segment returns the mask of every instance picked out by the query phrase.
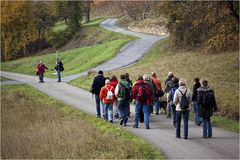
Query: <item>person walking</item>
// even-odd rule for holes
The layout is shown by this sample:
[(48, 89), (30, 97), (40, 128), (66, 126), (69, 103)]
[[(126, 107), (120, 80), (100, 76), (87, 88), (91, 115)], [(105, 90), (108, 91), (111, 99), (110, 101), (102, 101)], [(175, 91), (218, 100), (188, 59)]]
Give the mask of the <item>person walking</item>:
[(172, 88), (169, 94), (169, 98), (167, 99), (169, 99), (169, 103), (171, 107), (172, 111), (173, 122), (173, 126), (176, 127), (177, 125), (177, 118), (176, 109), (176, 105), (173, 103), (174, 99), (174, 95), (176, 91), (179, 87), (179, 79), (176, 77), (174, 77), (172, 81)]
[(100, 95), (100, 101), (103, 101), (104, 103), (104, 116), (106, 120), (112, 123), (113, 121), (113, 103), (115, 99), (114, 92), (114, 88), (111, 84), (110, 86), (110, 81), (111, 80), (107, 79), (105, 81), (105, 86), (101, 88)]
[(157, 77), (156, 72), (152, 72), (151, 76), (152, 80), (154, 83), (156, 88), (155, 101), (156, 101), (155, 103), (156, 115), (159, 115), (161, 109), (160, 106), (160, 100), (159, 98), (163, 96), (164, 93), (161, 86), (161, 82), (159, 78)]
[(56, 82), (61, 82), (61, 73), (64, 69), (63, 64), (59, 58), (56, 60), (56, 64), (55, 69), (57, 71), (58, 81)]
[[(100, 99), (99, 97), (101, 88), (105, 85), (105, 77), (103, 75), (103, 71), (100, 70), (98, 73), (99, 74), (95, 77), (94, 77), (90, 92), (95, 95), (96, 107), (97, 117), (101, 118), (99, 117), (101, 117), (100, 104)], [(104, 115), (104, 105), (102, 102), (102, 107), (103, 113)]]
[(185, 79), (181, 78), (179, 81), (179, 87), (176, 91), (174, 95), (174, 101), (173, 101), (176, 106), (177, 123), (176, 132), (176, 137), (178, 138), (182, 137), (180, 136), (181, 120), (181, 119), (183, 115), (184, 127), (184, 139), (188, 139), (188, 127), (189, 113), (189, 109), (190, 111), (189, 105), (191, 101), (191, 95), (190, 91), (187, 87), (187, 83)]
[(201, 125), (202, 121), (201, 117), (199, 115), (199, 108), (197, 100), (197, 96), (198, 92), (197, 94), (197, 89), (201, 87), (201, 85), (199, 81), (199, 79), (197, 76), (194, 80), (194, 84), (192, 94), (193, 92), (192, 99), (193, 103), (194, 113), (195, 124), (199, 126)]
[(44, 77), (45, 69), (49, 69), (46, 67), (46, 64), (45, 66), (41, 60), (40, 62), (37, 66), (36, 69), (37, 67), (36, 72), (36, 74), (39, 75), (39, 82), (42, 82), (43, 84), (44, 80), (43, 81)]
[(174, 76), (172, 72), (169, 72), (168, 75), (168, 77), (165, 82), (164, 92), (168, 94), (166, 94), (167, 100), (166, 116), (167, 118), (171, 118), (171, 103), (170, 103), (171, 101), (170, 96), (171, 92), (170, 91), (172, 90), (173, 86), (172, 80)]
[(208, 85), (208, 81), (205, 79), (201, 79), (200, 84), (201, 82), (201, 87), (197, 89), (198, 93), (197, 98), (198, 103), (200, 107), (200, 116), (202, 117), (203, 125), (203, 134), (202, 138), (211, 138), (212, 136), (212, 130), (211, 117), (213, 113), (213, 111), (217, 111), (217, 106), (213, 89), (211, 89)]
[(125, 126), (127, 125), (128, 117), (128, 107), (130, 102), (131, 96), (131, 88), (129, 86), (127, 80), (126, 82), (126, 78), (125, 74), (122, 74), (120, 77), (120, 81), (117, 85), (115, 89), (115, 96), (117, 97), (118, 101), (118, 107), (120, 115), (120, 125), (124, 125)]
[[(138, 128), (138, 121), (140, 113), (140, 109), (144, 110), (143, 111), (144, 117), (144, 121), (146, 129), (150, 129), (149, 122), (149, 105), (151, 101), (152, 97), (151, 96), (151, 91), (150, 87), (148, 83), (144, 82), (143, 78), (140, 74), (136, 83), (133, 87), (132, 92), (132, 97), (135, 101), (135, 111), (134, 120), (134, 124), (133, 128)], [(144, 76), (144, 79), (147, 80), (147, 76)]]
[[(115, 95), (114, 97), (113, 108), (113, 113), (116, 120), (117, 118), (118, 120), (119, 116), (118, 101)], [(114, 87), (114, 92), (116, 87), (117, 86), (118, 82), (116, 75), (113, 75), (110, 80), (110, 85)]]
[[(128, 84), (131, 88), (132, 89), (133, 84), (131, 80), (130, 81), (129, 73), (125, 73), (126, 79), (126, 80), (128, 83)], [(129, 118), (131, 113), (130, 110), (130, 104), (132, 100), (131, 98), (128, 108), (128, 116)]]
[(150, 75), (146, 74), (144, 74), (143, 77), (144, 82), (147, 83), (148, 83), (149, 87), (150, 85), (151, 95), (151, 101), (149, 103), (149, 114), (150, 116), (153, 112), (153, 102), (154, 104), (153, 100), (155, 95), (155, 88), (153, 82), (150, 77)]

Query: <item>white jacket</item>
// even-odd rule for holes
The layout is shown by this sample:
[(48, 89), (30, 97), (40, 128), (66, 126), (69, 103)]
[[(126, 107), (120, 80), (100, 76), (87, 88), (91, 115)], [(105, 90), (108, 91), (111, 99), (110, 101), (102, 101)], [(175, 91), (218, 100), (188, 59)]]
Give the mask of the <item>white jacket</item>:
[[(181, 92), (184, 94), (186, 92), (186, 96), (188, 100), (189, 104), (189, 106), (188, 110), (190, 110), (191, 97), (192, 97), (190, 90), (185, 86), (180, 86), (175, 92), (173, 102), (176, 106), (176, 111), (182, 111), (180, 107), (180, 102), (182, 98), (182, 96)], [(187, 92), (185, 91), (187, 90)]]

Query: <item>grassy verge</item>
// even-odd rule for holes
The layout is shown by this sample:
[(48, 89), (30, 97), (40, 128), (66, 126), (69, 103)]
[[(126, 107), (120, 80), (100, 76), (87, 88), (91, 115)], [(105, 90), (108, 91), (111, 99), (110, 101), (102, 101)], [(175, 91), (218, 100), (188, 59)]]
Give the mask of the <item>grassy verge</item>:
[(5, 81), (10, 80), (10, 79), (0, 76), (1, 82)]
[(1, 85), (1, 92), (2, 93), (1, 100), (2, 104), (1, 115), (1, 140), (1, 158), (6, 159), (37, 159), (41, 158), (46, 159), (126, 159), (161, 159), (166, 157), (162, 153), (141, 139), (125, 130), (107, 122), (73, 108), (53, 99), (29, 86), (25, 85)]
[[(34, 75), (35, 73), (35, 69), (37, 64), (41, 60), (50, 68), (54, 68), (56, 56), (59, 56), (64, 64), (64, 69), (63, 76), (65, 76), (83, 71), (92, 68), (105, 61), (114, 57), (121, 47), (125, 44), (131, 40), (136, 39), (130, 36), (124, 35), (106, 30), (103, 29), (98, 26), (102, 19), (98, 19), (95, 21), (93, 21), (88, 24), (83, 24), (82, 31), (73, 38), (71, 42), (67, 44), (68, 48), (75, 48), (78, 44), (85, 46), (91, 44), (97, 44), (84, 47), (78, 48), (74, 49), (63, 52), (59, 52), (58, 54), (52, 53), (45, 55), (23, 58), (18, 60), (6, 62), (2, 62), (2, 70), (27, 74)], [(53, 77), (53, 71), (48, 70), (45, 75), (48, 77)], [(78, 38), (82, 36), (84, 38)]]
[[(232, 131), (238, 132), (239, 128), (238, 120), (239, 116), (239, 104), (238, 77), (238, 73), (239, 69), (237, 64), (238, 60), (238, 52), (232, 52), (217, 54), (219, 53), (211, 54), (205, 54), (196, 52), (182, 51), (172, 51), (168, 45), (170, 40), (166, 39), (158, 43), (153, 47), (145, 57), (136, 64), (132, 66), (127, 68), (114, 70), (106, 73), (107, 77), (114, 74), (118, 76), (123, 73), (128, 72), (133, 81), (135, 81), (138, 74), (150, 73), (155, 70), (163, 83), (166, 78), (169, 71), (174, 72), (175, 76), (186, 79), (188, 83), (188, 87), (191, 89), (193, 85), (193, 79), (197, 76), (201, 78), (207, 78), (209, 81), (211, 87), (215, 90), (218, 107), (219, 111), (213, 119), (215, 125)], [(93, 74), (88, 77), (81, 77), (71, 82), (71, 84), (75, 85), (82, 88), (88, 89), (92, 82)], [(231, 123), (232, 124), (223, 123), (223, 121)], [(228, 119), (234, 119), (232, 121)]]

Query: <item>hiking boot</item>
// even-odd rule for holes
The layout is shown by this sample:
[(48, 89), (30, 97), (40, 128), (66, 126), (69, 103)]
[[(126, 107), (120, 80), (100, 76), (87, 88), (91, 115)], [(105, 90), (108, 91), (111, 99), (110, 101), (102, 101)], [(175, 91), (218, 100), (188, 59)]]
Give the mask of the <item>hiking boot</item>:
[(212, 136), (213, 135), (208, 135), (208, 138), (211, 138)]
[(108, 121), (111, 123), (113, 123), (113, 120)]
[(202, 121), (201, 121), (196, 125), (199, 126), (202, 124)]
[(123, 120), (121, 118), (120, 123), (120, 125), (123, 125)]
[(123, 126), (127, 126), (127, 124), (125, 122)]
[(119, 117), (118, 113), (117, 115), (116, 113), (114, 116), (115, 119), (118, 119)]
[(184, 139), (188, 139), (188, 137), (184, 137)]
[(207, 138), (207, 136), (202, 136), (202, 138)]
[(146, 129), (150, 129), (149, 125), (148, 127), (147, 125)]
[(180, 136), (176, 136), (176, 138), (182, 138)]
[(133, 128), (138, 128), (138, 126), (137, 125), (133, 125)]

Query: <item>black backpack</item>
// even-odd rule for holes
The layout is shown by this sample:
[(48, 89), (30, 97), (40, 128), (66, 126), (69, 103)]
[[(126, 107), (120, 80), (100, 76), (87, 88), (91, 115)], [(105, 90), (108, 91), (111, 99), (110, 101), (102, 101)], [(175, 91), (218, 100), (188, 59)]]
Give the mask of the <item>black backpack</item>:
[(178, 89), (182, 95), (182, 97), (180, 103), (180, 108), (183, 110), (185, 110), (189, 108), (189, 102), (187, 96), (186, 98), (187, 88), (184, 94), (182, 93), (180, 89)]
[(209, 108), (214, 107), (215, 103), (214, 92), (212, 91), (206, 91), (208, 92), (203, 92), (202, 99), (202, 103), (205, 108)]

